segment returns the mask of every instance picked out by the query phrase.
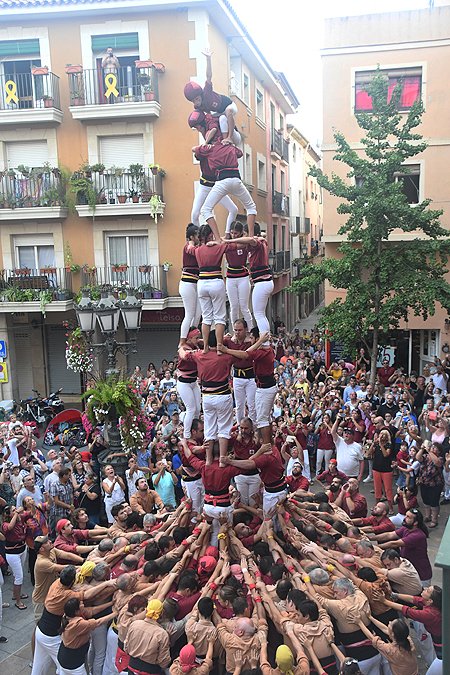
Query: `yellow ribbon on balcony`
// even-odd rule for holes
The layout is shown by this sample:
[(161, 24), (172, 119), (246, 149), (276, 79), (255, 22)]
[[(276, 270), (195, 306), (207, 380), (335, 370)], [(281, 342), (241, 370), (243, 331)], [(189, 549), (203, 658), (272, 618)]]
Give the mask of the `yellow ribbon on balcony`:
[(16, 82), (12, 80), (8, 80), (5, 84), (6, 102), (8, 105), (12, 101), (17, 104), (19, 103), (19, 99), (17, 95), (17, 86)]
[(107, 88), (105, 92), (105, 97), (109, 97), (111, 95), (118, 98), (119, 92), (117, 86), (117, 77), (114, 73), (110, 73), (105, 76), (105, 84)]

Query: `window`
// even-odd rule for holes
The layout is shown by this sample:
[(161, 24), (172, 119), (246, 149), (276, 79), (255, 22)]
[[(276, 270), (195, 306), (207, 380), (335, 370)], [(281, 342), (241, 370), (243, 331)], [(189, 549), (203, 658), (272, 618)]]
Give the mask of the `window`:
[(125, 168), (137, 163), (144, 164), (144, 140), (143, 135), (125, 135), (123, 136), (109, 136), (99, 137), (99, 160), (108, 168), (115, 166)]
[(273, 163), (271, 166), (271, 173), (272, 189), (274, 192), (277, 188), (276, 173), (276, 167)]
[(292, 147), (292, 150), (293, 162), (296, 162), (297, 148), (295, 142)]
[(279, 117), (279, 130), (282, 131), (284, 130), (284, 119), (283, 115), (280, 114)]
[(135, 235), (126, 235), (122, 234), (118, 235), (112, 234), (107, 235), (109, 265), (125, 263), (131, 267), (136, 267), (149, 263), (149, 245), (147, 234)]
[(267, 184), (266, 165), (265, 158), (258, 154), (258, 173), (257, 180), (258, 178), (257, 186), (259, 190), (267, 191)]
[(264, 121), (265, 118), (264, 113), (264, 93), (258, 88), (256, 88), (256, 115), (260, 120)]
[(14, 238), (14, 256), (15, 264), (20, 268), (28, 268), (38, 272), (42, 267), (55, 267), (55, 257), (53, 239), (52, 235), (23, 235)]
[(230, 94), (240, 97), (242, 96), (242, 64), (240, 56), (230, 56)]
[[(388, 101), (390, 101), (394, 90), (398, 84), (401, 88), (399, 103), (399, 110), (408, 110), (413, 104), (413, 103), (420, 99), (422, 86), (422, 67), (417, 68), (410, 68), (386, 70), (381, 72), (387, 76), (389, 82), (388, 87)], [(366, 112), (372, 110), (372, 100), (366, 90), (368, 85), (375, 74), (375, 71), (365, 71), (355, 73), (355, 99), (354, 106), (355, 112)]]
[(249, 77), (245, 72), (243, 75), (243, 101), (248, 105), (250, 105), (250, 82)]
[(277, 223), (273, 223), (272, 230), (272, 249), (275, 253), (278, 249), (278, 227)]
[(252, 164), (252, 152), (250, 146), (244, 145), (244, 182), (249, 185), (253, 185)]
[(27, 166), (33, 168), (42, 167), (49, 159), (47, 141), (24, 141), (10, 142), (6, 143), (6, 159), (8, 168), (16, 168), (21, 165)]
[(404, 167), (404, 172), (399, 172), (394, 175), (396, 182), (402, 182), (402, 190), (406, 197), (409, 204), (415, 204), (419, 203), (420, 183), (420, 165), (409, 165)]
[(287, 194), (286, 193), (286, 180), (285, 173), (286, 172), (282, 171), (280, 173), (280, 190), (283, 195)]

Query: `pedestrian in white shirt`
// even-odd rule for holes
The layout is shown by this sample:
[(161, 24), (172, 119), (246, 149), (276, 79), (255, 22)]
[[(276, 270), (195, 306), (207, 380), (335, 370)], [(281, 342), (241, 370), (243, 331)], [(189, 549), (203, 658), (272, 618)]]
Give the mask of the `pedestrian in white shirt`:
[(361, 444), (354, 442), (354, 430), (350, 428), (344, 428), (342, 437), (338, 435), (337, 430), (339, 424), (342, 420), (342, 416), (338, 415), (332, 428), (332, 436), (335, 443), (337, 464), (338, 470), (344, 473), (349, 477), (357, 478), (360, 483), (364, 469), (364, 457)]

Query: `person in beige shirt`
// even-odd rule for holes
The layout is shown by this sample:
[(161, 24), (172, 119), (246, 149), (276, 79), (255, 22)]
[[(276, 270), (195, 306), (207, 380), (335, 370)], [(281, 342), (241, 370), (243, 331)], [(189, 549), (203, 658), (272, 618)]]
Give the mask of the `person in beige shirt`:
[(203, 657), (206, 653), (211, 639), (215, 642), (214, 646), (213, 657), (217, 657), (220, 652), (220, 646), (217, 640), (217, 630), (211, 619), (212, 614), (214, 610), (214, 604), (211, 598), (207, 597), (200, 599), (189, 615), (186, 623), (185, 630), (188, 641), (194, 646), (198, 656)]
[(390, 622), (388, 626), (374, 619), (373, 622), (380, 630), (388, 636), (390, 641), (386, 642), (367, 628), (364, 624), (360, 623), (360, 627), (363, 632), (371, 641), (373, 646), (385, 657), (388, 662), (393, 675), (418, 675), (418, 666), (416, 652), (413, 642), (409, 635), (409, 628), (406, 622), (402, 619), (397, 619)]
[(343, 634), (352, 633), (359, 630), (359, 623), (360, 619), (367, 626), (370, 622), (370, 606), (367, 598), (362, 591), (356, 589), (351, 581), (345, 578), (341, 578), (334, 581), (333, 588), (335, 595), (335, 599), (324, 598), (317, 594), (313, 586), (308, 582), (308, 590), (312, 590), (312, 594), (316, 597), (317, 601), (335, 618), (338, 630)]
[(306, 600), (301, 605), (300, 609), (294, 622), (284, 622), (284, 626), (291, 629), (302, 646), (307, 639), (311, 644), (315, 654), (320, 659), (326, 659), (334, 655), (329, 643), (334, 642), (334, 634), (331, 620), (327, 611), (318, 605), (313, 601)]
[(383, 553), (381, 557), (384, 568), (380, 571), (385, 574), (392, 587), (393, 591), (402, 594), (417, 596), (421, 594), (422, 590), (422, 584), (418, 573), (416, 569), (409, 560), (401, 557), (397, 549), (386, 549)]
[(163, 606), (161, 601), (155, 599), (149, 601), (147, 608), (146, 617), (144, 620), (137, 620), (130, 624), (124, 644), (124, 650), (130, 657), (129, 667), (139, 670), (148, 670), (148, 665), (154, 665), (163, 668), (167, 668), (171, 661), (169, 635), (157, 622), (162, 612)]
[(208, 675), (212, 668), (213, 662), (212, 656), (213, 652), (215, 638), (211, 636), (208, 643), (208, 647), (204, 661), (200, 664), (197, 658), (195, 647), (191, 644), (184, 646), (180, 651), (179, 657), (175, 659), (169, 669), (170, 675)]
[(151, 513), (155, 507), (160, 513), (164, 511), (164, 503), (156, 491), (150, 490), (146, 478), (141, 478), (136, 481), (137, 491), (130, 497), (130, 505), (132, 510), (143, 515), (147, 513)]
[[(260, 638), (257, 632), (255, 625), (251, 619), (247, 618), (240, 618), (234, 622), (234, 629), (231, 633), (223, 623), (219, 623), (217, 627), (218, 636), (220, 643), (226, 652), (226, 670), (230, 673), (234, 672), (236, 665), (235, 655), (237, 650), (242, 653), (242, 661), (241, 670), (252, 669), (251, 660), (255, 653), (259, 653), (261, 646)], [(266, 625), (265, 621), (261, 622)]]

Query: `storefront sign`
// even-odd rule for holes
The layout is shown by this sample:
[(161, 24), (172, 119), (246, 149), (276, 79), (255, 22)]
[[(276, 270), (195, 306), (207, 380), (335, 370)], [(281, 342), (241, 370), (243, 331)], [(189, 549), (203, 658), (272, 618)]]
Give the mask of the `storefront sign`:
[(142, 323), (149, 324), (147, 323), (172, 324), (181, 324), (184, 317), (184, 308), (168, 308), (163, 310), (144, 310), (142, 313)]
[(7, 364), (5, 363), (0, 363), (0, 384), (3, 384), (8, 382), (8, 373)]
[(0, 340), (0, 358), (6, 358), (7, 354), (6, 340), (5, 342), (5, 340)]

